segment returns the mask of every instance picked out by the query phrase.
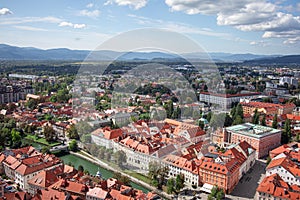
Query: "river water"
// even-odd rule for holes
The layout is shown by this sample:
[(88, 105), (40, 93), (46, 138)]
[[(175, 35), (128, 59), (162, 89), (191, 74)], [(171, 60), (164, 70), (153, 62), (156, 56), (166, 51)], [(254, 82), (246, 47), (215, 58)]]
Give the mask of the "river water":
[[(63, 160), (65, 164), (69, 164), (70, 162), (77, 170), (78, 168), (78, 166), (81, 165), (85, 168), (84, 169), (89, 171), (91, 175), (96, 175), (97, 171), (99, 170), (101, 173), (103, 178), (106, 179), (113, 177), (113, 172), (110, 171), (86, 160), (79, 157), (75, 155), (71, 154), (68, 154), (64, 155), (60, 155), (59, 157)], [(131, 186), (134, 188), (141, 190), (146, 193), (150, 191), (146, 188), (135, 183), (131, 182)]]

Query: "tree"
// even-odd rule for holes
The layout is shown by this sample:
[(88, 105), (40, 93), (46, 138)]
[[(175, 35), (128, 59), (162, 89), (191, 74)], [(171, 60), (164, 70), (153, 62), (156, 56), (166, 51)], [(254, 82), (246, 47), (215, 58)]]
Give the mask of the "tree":
[(167, 186), (166, 184), (167, 188), (167, 192), (168, 194), (172, 194), (174, 191), (174, 185), (175, 183), (174, 178), (169, 178), (167, 182)]
[(206, 117), (207, 121), (210, 122), (213, 114), (212, 112), (209, 112)]
[(164, 107), (166, 111), (167, 118), (171, 118), (174, 111), (173, 105), (173, 101), (171, 100), (169, 100), (164, 106)]
[(176, 177), (175, 189), (178, 191), (180, 191), (184, 186), (184, 175), (182, 174), (178, 174)]
[(209, 194), (208, 199), (212, 199), (211, 200), (215, 199), (220, 200), (224, 198), (225, 196), (223, 189), (219, 188), (217, 187), (219, 186), (214, 186), (211, 191), (211, 194)]
[(203, 131), (205, 125), (203, 121), (201, 120), (199, 120), (198, 125)]
[(232, 125), (236, 125), (241, 124), (243, 123), (243, 119), (239, 116), (237, 116), (233, 122)]
[(261, 123), (262, 126), (266, 126), (266, 115), (263, 115), (263, 117)]
[(51, 142), (56, 140), (57, 138), (56, 134), (54, 130), (51, 126), (46, 125), (43, 130), (43, 131), (46, 141)]
[(112, 156), (112, 152), (113, 154), (112, 150), (108, 150), (105, 155), (105, 159), (108, 161), (110, 161)]
[(73, 123), (67, 131), (68, 135), (68, 136), (70, 139), (74, 139), (78, 140), (79, 139), (79, 135), (77, 130), (74, 124)]
[(38, 104), (37, 100), (33, 99), (29, 99), (26, 103), (25, 105), (27, 105), (25, 106), (31, 110), (34, 110), (32, 109), (36, 108), (37, 104)]
[(232, 117), (235, 117), (236, 113), (236, 106), (235, 106), (231, 109), (230, 114)]
[(218, 187), (216, 186), (214, 186), (211, 190), (211, 194), (214, 198), (215, 197), (218, 191)]
[(125, 163), (127, 158), (126, 159), (126, 155), (124, 151), (121, 150), (114, 153), (114, 158), (116, 162), (119, 167), (123, 168), (123, 163)]
[(217, 194), (216, 197), (217, 200), (219, 200), (223, 199), (225, 195), (223, 190), (221, 189), (220, 189)]
[(290, 119), (288, 119), (285, 121), (284, 130), (284, 131), (287, 137), (287, 142), (290, 142), (292, 138), (291, 127), (291, 123)]
[(50, 152), (50, 148), (47, 146), (43, 146), (41, 150), (42, 153), (45, 154), (49, 154)]
[(118, 180), (124, 184), (126, 185), (130, 185), (130, 178), (126, 176), (124, 176), (120, 173), (118, 172), (114, 172), (113, 177), (114, 178)]
[(253, 118), (252, 119), (252, 123), (255, 124), (259, 124), (259, 113), (257, 109), (255, 109)]
[(216, 129), (216, 128), (221, 127), (225, 126), (224, 125), (225, 117), (224, 113), (219, 113), (221, 114), (213, 114), (211, 119), (210, 122), (210, 126)]
[(199, 119), (200, 115), (200, 114), (199, 110), (194, 110), (193, 113), (193, 117), (192, 115), (193, 119)]
[(231, 126), (233, 122), (233, 119), (226, 113), (224, 125), (226, 127)]
[(98, 152), (97, 152), (99, 148), (96, 144), (92, 143), (94, 144), (89, 145), (89, 152), (94, 156), (96, 156)]
[(151, 179), (151, 184), (159, 189), (161, 189), (165, 179), (167, 175), (169, 170), (168, 167), (164, 167), (158, 162), (150, 162), (149, 165), (148, 177)]
[(98, 151), (98, 158), (100, 159), (104, 159), (105, 155), (106, 149), (105, 147), (101, 146)]
[(78, 146), (77, 141), (73, 139), (69, 144), (69, 150), (74, 151), (78, 151)]
[(241, 104), (239, 103), (236, 108), (234, 119), (236, 116), (240, 116), (243, 120), (244, 113), (243, 115), (243, 108)]
[(296, 135), (296, 142), (299, 142), (300, 141), (300, 137), (298, 132)]
[(177, 106), (172, 115), (173, 120), (174, 119), (178, 119), (180, 117), (181, 113), (181, 108), (180, 110), (179, 106)]
[(19, 148), (21, 145), (22, 144), (21, 139), (22, 139), (21, 136), (20, 132), (15, 130), (16, 129), (12, 129), (11, 133), (12, 141), (12, 147), (15, 148)]
[(277, 129), (278, 127), (278, 119), (277, 115), (274, 115), (272, 124), (272, 128)]
[(58, 102), (57, 101), (57, 96), (56, 95), (52, 95), (50, 98), (50, 101), (54, 103)]
[(122, 177), (118, 180), (120, 181), (125, 185), (129, 186), (130, 185), (130, 181), (131, 181), (129, 177), (127, 176), (120, 176)]
[(78, 166), (78, 171), (83, 172), (84, 172), (84, 167), (81, 165)]

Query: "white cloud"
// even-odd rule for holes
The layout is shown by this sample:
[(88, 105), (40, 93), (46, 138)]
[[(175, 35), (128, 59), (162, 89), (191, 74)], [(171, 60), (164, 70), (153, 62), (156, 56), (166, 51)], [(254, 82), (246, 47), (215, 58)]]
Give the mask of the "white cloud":
[(245, 4), (247, 4), (252, 2), (254, 1), (248, 0), (233, 0), (224, 2), (224, 0), (213, 0), (215, 1), (207, 0), (192, 0), (188, 1), (182, 0), (165, 0), (165, 3), (170, 7), (172, 11), (182, 11), (188, 14), (200, 14), (211, 15), (215, 15), (221, 12), (225, 13), (229, 13), (235, 10), (237, 10), (243, 8)]
[(74, 24), (73, 28), (74, 27), (75, 29), (79, 29), (84, 28), (87, 26), (84, 24)]
[(300, 41), (300, 30), (292, 30), (290, 31), (281, 31), (283, 32), (267, 31), (265, 32), (262, 37), (265, 38), (282, 38), (284, 39), (283, 43), (286, 44), (292, 44), (299, 43)]
[(94, 5), (93, 3), (90, 3), (86, 5), (87, 8), (91, 8), (95, 6)]
[(81, 29), (86, 27), (86, 25), (84, 24), (72, 24), (74, 23), (63, 21), (65, 22), (61, 22), (58, 26), (63, 27), (71, 27), (77, 29)]
[(1, 8), (0, 11), (0, 16), (3, 15), (13, 14), (14, 13), (7, 8)]
[(147, 0), (109, 0), (104, 3), (104, 5), (114, 4), (112, 3), (114, 3), (120, 6), (128, 6), (136, 10), (137, 10), (143, 7), (147, 4)]
[(251, 40), (250, 45), (264, 47), (269, 46), (269, 43), (266, 42), (262, 40), (258, 41), (252, 41)]
[(64, 21), (65, 22), (62, 22), (58, 25), (61, 27), (68, 27), (66, 26), (70, 27), (73, 27), (73, 23)]
[[(280, 2), (272, 3), (266, 0), (233, 0), (224, 2), (223, 0), (193, 0), (189, 1), (179, 0), (165, 0), (165, 3), (170, 7), (171, 11), (181, 11), (190, 14), (200, 14), (217, 16), (217, 24), (220, 25), (232, 26), (243, 31), (260, 31), (264, 32), (263, 37), (266, 38), (288, 38), (283, 43), (293, 43), (299, 39), (299, 35), (287, 34), (288, 31), (300, 31), (300, 16), (296, 16), (282, 11), (283, 7)], [(293, 8), (296, 10), (300, 8), (300, 2)], [(289, 6), (285, 6), (286, 9)]]
[(98, 10), (94, 10), (90, 11), (85, 9), (83, 11), (82, 9), (79, 13), (79, 16), (95, 17), (98, 17), (100, 15), (100, 11)]
[(219, 32), (217, 32), (208, 28), (200, 28), (194, 27), (188, 24), (175, 22), (173, 21), (169, 21), (157, 20), (141, 16), (133, 15), (134, 14), (129, 14), (128, 16), (134, 19), (139, 24), (144, 25), (148, 25), (152, 27), (163, 28), (167, 29), (181, 33), (193, 34), (197, 34), (211, 36), (226, 38), (230, 38), (231, 36), (230, 34)]
[(0, 25), (9, 25), (20, 24), (36, 22), (56, 23), (58, 23), (62, 22), (62, 20), (58, 18), (49, 16), (47, 17), (21, 17), (9, 18), (3, 19), (5, 18), (0, 18)]
[(26, 26), (16, 25), (18, 26), (13, 26), (13, 27), (21, 30), (32, 31), (49, 31), (47, 29), (39, 28), (38, 27)]

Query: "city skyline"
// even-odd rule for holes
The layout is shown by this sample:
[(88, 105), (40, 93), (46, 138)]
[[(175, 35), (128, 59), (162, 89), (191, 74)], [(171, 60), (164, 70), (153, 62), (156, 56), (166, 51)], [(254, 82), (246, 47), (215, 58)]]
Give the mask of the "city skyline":
[(43, 4), (32, 0), (28, 1), (5, 1), (0, 5), (0, 26), (2, 30), (0, 37), (0, 43), (25, 47), (35, 47), (44, 49), (57, 48), (84, 49), (93, 50), (103, 42), (123, 32), (145, 28), (161, 28), (181, 33), (195, 41), (207, 52), (249, 53), (262, 54), (299, 54), (300, 50), (299, 42), (300, 24), (300, 3), (294, 0), (286, 1), (230, 1), (225, 4), (220, 1), (209, 2), (196, 0), (190, 2), (171, 0), (162, 1), (132, 0), (84, 1), (77, 2), (59, 1), (43, 1)]

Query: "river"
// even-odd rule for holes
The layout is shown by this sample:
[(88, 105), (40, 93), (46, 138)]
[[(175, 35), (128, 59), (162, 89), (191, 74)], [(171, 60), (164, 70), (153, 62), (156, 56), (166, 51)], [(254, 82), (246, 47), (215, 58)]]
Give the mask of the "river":
[[(70, 163), (77, 168), (78, 168), (79, 165), (82, 165), (86, 171), (87, 169), (91, 174), (96, 175), (97, 171), (99, 170), (101, 173), (103, 178), (106, 179), (113, 177), (113, 172), (110, 171), (86, 160), (79, 157), (75, 155), (71, 154), (68, 154), (64, 155), (58, 155), (64, 162), (66, 164)], [(130, 185), (134, 188), (141, 190), (146, 193), (150, 191), (146, 188), (139, 185), (135, 183), (131, 182)]]

